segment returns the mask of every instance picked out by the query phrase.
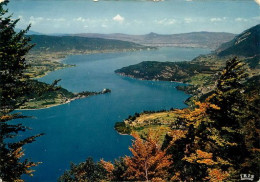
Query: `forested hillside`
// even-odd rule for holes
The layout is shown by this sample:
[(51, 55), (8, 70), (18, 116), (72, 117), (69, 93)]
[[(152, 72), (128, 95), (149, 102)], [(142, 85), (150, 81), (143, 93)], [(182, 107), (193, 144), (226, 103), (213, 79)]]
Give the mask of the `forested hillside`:
[(192, 84), (194, 88), (187, 87), (188, 92), (194, 93), (198, 88), (203, 93), (209, 92), (212, 88), (216, 79), (216, 75), (225, 65), (226, 60), (231, 59), (236, 56), (237, 57), (244, 62), (247, 63), (248, 69), (250, 76), (254, 76), (259, 75), (260, 69), (260, 46), (259, 48), (260, 42), (259, 35), (260, 25), (256, 25), (240, 34), (231, 41), (220, 46), (216, 51), (212, 53), (207, 55), (203, 55), (196, 58), (189, 62), (174, 62), (176, 63), (168, 62), (164, 63), (153, 61), (148, 61), (122, 68), (115, 71), (117, 73), (123, 75), (141, 79), (154, 80), (179, 81), (188, 83)]
[(74, 52), (81, 52), (83, 53), (89, 51), (104, 51), (108, 50), (112, 51), (129, 50), (135, 50), (146, 49), (149, 47), (144, 46), (134, 43), (125, 41), (115, 40), (111, 40), (99, 38), (88, 38), (84, 37), (68, 36), (57, 36), (37, 35), (30, 35), (32, 42), (36, 44), (32, 51), (36, 51), (57, 52), (65, 51)]
[(63, 182), (68, 181), (93, 180), (98, 181), (104, 180), (113, 181), (198, 181), (238, 181), (241, 174), (250, 174), (250, 179), (259, 180), (259, 153), (260, 149), (259, 120), (260, 105), (259, 80), (259, 76), (247, 80), (247, 74), (244, 63), (236, 59), (228, 60), (226, 65), (217, 78), (216, 84), (210, 95), (205, 95), (205, 100), (196, 102), (194, 106), (182, 109), (152, 113), (146, 112), (130, 117), (121, 123), (117, 123), (115, 127), (120, 132), (124, 134), (131, 134), (135, 139), (130, 150), (133, 156), (126, 156), (112, 162), (107, 162), (102, 160), (96, 164), (90, 159), (77, 165), (72, 163), (71, 169), (67, 171), (60, 177), (59, 181)]

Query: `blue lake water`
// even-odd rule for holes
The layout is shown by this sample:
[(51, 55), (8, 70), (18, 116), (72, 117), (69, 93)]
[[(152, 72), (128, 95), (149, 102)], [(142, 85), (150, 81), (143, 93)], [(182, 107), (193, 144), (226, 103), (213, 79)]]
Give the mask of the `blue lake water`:
[(39, 138), (33, 143), (25, 146), (26, 157), (34, 161), (40, 161), (43, 163), (37, 167), (33, 178), (25, 177), (26, 181), (49, 182), (54, 181), (69, 168), (71, 162), (77, 163), (82, 162), (88, 157), (92, 157), (96, 160), (102, 159), (109, 160), (113, 160), (119, 156), (130, 155), (128, 148), (131, 144), (131, 136), (119, 135), (113, 128), (115, 122), (123, 120), (136, 112), (141, 112), (145, 110), (158, 110), (174, 108), (181, 108), (185, 107), (184, 101), (190, 96), (180, 91), (176, 91), (176, 87), (179, 83), (156, 81), (144, 81), (123, 77), (115, 74), (113, 70), (126, 66), (138, 63), (142, 61), (188, 61), (201, 54), (205, 54), (211, 51), (207, 49), (181, 48), (161, 48), (157, 50), (135, 52), (113, 53), (71, 56), (67, 57), (64, 61), (65, 63), (76, 64), (76, 67), (55, 71), (39, 80), (50, 83), (56, 79), (62, 79), (60, 85), (73, 92), (78, 92), (86, 90), (93, 91), (100, 91), (105, 88), (111, 89), (112, 93), (94, 96), (74, 101), (68, 104), (40, 110), (22, 111), (26, 115), (30, 115), (35, 117), (34, 119), (24, 120), (23, 124), (33, 129), (23, 134), (27, 136), (39, 133), (45, 133), (45, 135)]

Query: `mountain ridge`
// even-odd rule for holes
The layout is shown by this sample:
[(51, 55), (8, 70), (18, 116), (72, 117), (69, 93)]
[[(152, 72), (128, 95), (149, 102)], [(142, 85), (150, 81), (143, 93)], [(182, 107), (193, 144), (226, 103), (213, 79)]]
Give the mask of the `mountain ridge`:
[[(232, 54), (235, 54), (241, 56), (252, 56), (260, 54), (260, 24), (257, 25), (246, 30), (240, 34), (230, 41), (221, 45), (216, 51), (218, 56), (224, 56)], [(249, 42), (248, 40), (250, 39), (250, 43), (247, 42)]]
[[(260, 39), (258, 40), (260, 28), (260, 24), (250, 28), (238, 35), (232, 40), (228, 43), (221, 45), (216, 51), (206, 55), (202, 55), (195, 58), (189, 62), (164, 62), (148, 61), (122, 68), (115, 71), (115, 72), (124, 76), (129, 76), (134, 78), (150, 80), (177, 81), (185, 82), (193, 85), (181, 89), (191, 94), (198, 94), (198, 89), (200, 93), (204, 94), (210, 91), (214, 86), (215, 81), (217, 77), (217, 73), (225, 66), (227, 60), (234, 58), (236, 56), (241, 60), (248, 64), (248, 71), (251, 77), (259, 75), (260, 71), (260, 49), (258, 49)], [(243, 39), (243, 42), (239, 42), (236, 40), (240, 40)], [(251, 48), (244, 48), (248, 45)], [(252, 46), (255, 51), (252, 51)], [(197, 69), (202, 68), (204, 69)]]
[(33, 44), (36, 44), (34, 48), (33, 47), (33, 51), (48, 51), (52, 52), (59, 51), (69, 51), (74, 50), (79, 51), (83, 51), (90, 50), (88, 51), (101, 50), (107, 49), (111, 50), (118, 49), (116, 50), (131, 49), (143, 49), (147, 47), (145, 46), (130, 42), (118, 40), (111, 40), (99, 38), (78, 37), (74, 36), (60, 36), (38, 35), (30, 35)]
[(99, 38), (110, 39), (128, 41), (147, 46), (156, 46), (161, 47), (165, 46), (188, 47), (198, 47), (214, 49), (216, 48), (223, 43), (229, 41), (236, 36), (235, 35), (235, 34), (223, 32), (211, 32), (204, 31), (200, 32), (195, 32), (175, 34), (159, 34), (152, 32), (148, 34), (142, 35), (132, 35), (120, 33), (107, 34), (93, 33), (70, 34), (70, 36), (73, 36)]

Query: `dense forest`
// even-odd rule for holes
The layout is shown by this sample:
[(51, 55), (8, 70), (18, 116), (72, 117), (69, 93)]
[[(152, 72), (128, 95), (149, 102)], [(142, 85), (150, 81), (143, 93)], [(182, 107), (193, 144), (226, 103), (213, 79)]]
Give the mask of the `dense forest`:
[(97, 38), (75, 37), (77, 36), (58, 36), (38, 35), (29, 35), (33, 43), (37, 44), (36, 45), (32, 50), (33, 51), (41, 51), (51, 52), (68, 51), (83, 52), (90, 51), (115, 50), (113, 51), (120, 50), (140, 50), (150, 48), (154, 48), (152, 47), (142, 46), (142, 45), (130, 42), (117, 40), (112, 40)]
[[(24, 73), (28, 66), (24, 57), (33, 46), (33, 45), (29, 43), (30, 39), (25, 37), (25, 33), (29, 30), (28, 26), (26, 30), (22, 30), (18, 33), (15, 32), (14, 28), (19, 20), (13, 20), (12, 17), (7, 15), (7, 11), (3, 7), (9, 2), (5, 1), (0, 3), (0, 70), (0, 94), (1, 96), (0, 109), (0, 176), (1, 180), (10, 182), (17, 181), (22, 181), (20, 177), (24, 174), (32, 175), (32, 167), (37, 165), (40, 163), (31, 161), (27, 158), (23, 157), (24, 153), (23, 146), (34, 141), (38, 137), (43, 134), (40, 134), (25, 138), (19, 141), (16, 136), (21, 132), (25, 132), (29, 129), (21, 124), (17, 124), (9, 123), (13, 120), (24, 119), (29, 117), (13, 111), (17, 109), (24, 104), (27, 100), (31, 90), (31, 83), (28, 76)], [(38, 88), (39, 94), (43, 93), (47, 90)]]
[[(228, 61), (218, 77), (214, 90), (201, 102), (196, 102), (194, 106), (179, 110), (174, 110), (174, 116), (165, 123), (156, 123), (161, 126), (156, 130), (148, 129), (148, 132), (142, 134), (128, 123), (123, 125), (117, 124), (120, 128), (121, 132), (130, 133), (134, 138), (132, 146), (130, 149), (132, 156), (127, 156), (114, 161), (113, 163), (102, 160), (95, 164), (92, 159), (88, 159), (84, 162), (77, 165), (72, 164), (71, 169), (67, 171), (61, 176), (60, 181), (84, 181), (93, 180), (98, 181), (102, 180), (115, 181), (204, 181), (238, 181), (241, 174), (256, 174), (251, 178), (258, 179), (259, 165), (260, 140), (259, 135), (259, 110), (260, 106), (259, 87), (259, 77), (254, 77), (247, 80), (248, 75), (245, 70), (245, 64), (235, 58)], [(162, 142), (160, 138), (163, 132), (162, 126), (166, 124), (171, 128), (165, 133)], [(133, 117), (127, 119), (133, 121), (141, 115), (137, 114)], [(143, 125), (153, 126), (155, 124), (150, 122)]]

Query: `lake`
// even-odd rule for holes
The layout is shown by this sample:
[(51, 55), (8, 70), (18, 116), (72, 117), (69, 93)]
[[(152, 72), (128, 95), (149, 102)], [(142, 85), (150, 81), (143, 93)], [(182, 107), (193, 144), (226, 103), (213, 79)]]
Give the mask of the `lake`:
[(49, 83), (56, 79), (62, 79), (60, 85), (73, 92), (90, 91), (100, 91), (106, 88), (112, 89), (112, 93), (94, 96), (74, 101), (68, 104), (58, 106), (40, 110), (22, 111), (26, 115), (34, 116), (33, 119), (24, 120), (23, 124), (33, 129), (21, 135), (21, 137), (28, 136), (39, 133), (45, 133), (45, 135), (39, 138), (33, 143), (25, 146), (25, 151), (26, 157), (34, 161), (41, 161), (42, 163), (37, 167), (33, 178), (25, 177), (26, 181), (49, 182), (54, 181), (69, 168), (71, 162), (77, 163), (82, 162), (88, 157), (93, 157), (96, 161), (102, 158), (106, 160), (113, 160), (121, 156), (130, 155), (128, 148), (131, 144), (131, 136), (119, 135), (113, 128), (115, 122), (122, 121), (130, 115), (147, 110), (155, 111), (165, 109), (186, 107), (184, 101), (190, 96), (183, 92), (176, 90), (176, 86), (182, 83), (155, 81), (144, 81), (123, 77), (115, 74), (114, 70), (143, 61), (188, 61), (201, 54), (209, 53), (210, 49), (190, 48), (161, 48), (156, 50), (132, 52), (110, 53), (86, 55), (69, 56), (63, 62), (73, 64), (77, 66), (53, 72), (39, 80)]

